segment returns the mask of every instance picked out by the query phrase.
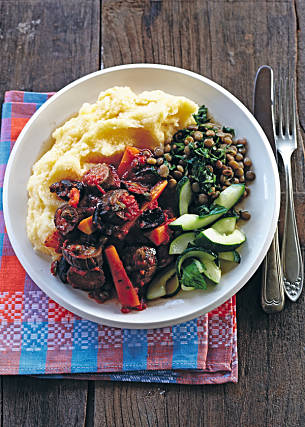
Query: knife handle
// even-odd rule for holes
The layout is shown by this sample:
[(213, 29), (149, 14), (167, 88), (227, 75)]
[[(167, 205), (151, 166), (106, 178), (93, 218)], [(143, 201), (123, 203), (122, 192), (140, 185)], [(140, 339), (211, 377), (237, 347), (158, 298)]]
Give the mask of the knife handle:
[(263, 310), (267, 313), (273, 313), (282, 311), (284, 304), (285, 299), (284, 292), (284, 287), (283, 276), (280, 257), (278, 233), (278, 229), (277, 228), (270, 247), (265, 258), (263, 262), (262, 278), (261, 301), (262, 306)]

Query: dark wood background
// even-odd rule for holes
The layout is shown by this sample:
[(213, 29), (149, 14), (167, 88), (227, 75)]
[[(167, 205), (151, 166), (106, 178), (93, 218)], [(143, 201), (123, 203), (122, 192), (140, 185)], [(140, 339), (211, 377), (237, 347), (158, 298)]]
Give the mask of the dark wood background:
[[(146, 62), (168, 64), (186, 68), (207, 76), (228, 89), (251, 109), (253, 85), (256, 69), (263, 64), (270, 64), (276, 73), (290, 69), (296, 75), (300, 131), (305, 131), (305, 4), (304, 0), (118, 0), (0, 0), (0, 97), (9, 89), (48, 91), (58, 90), (75, 79), (100, 68), (127, 63)], [(1, 425), (6, 427), (33, 426), (87, 426), (181, 426), (236, 427), (305, 426), (305, 349), (304, 306), (305, 292), (296, 304), (287, 303), (285, 310), (280, 314), (268, 316), (260, 310), (259, 297), (260, 270), (238, 294), (239, 383), (214, 386), (196, 386), (114, 383), (67, 380), (41, 380), (23, 377), (1, 377)], [(304, 162), (302, 148), (294, 156), (296, 207), (303, 251), (305, 244)]]

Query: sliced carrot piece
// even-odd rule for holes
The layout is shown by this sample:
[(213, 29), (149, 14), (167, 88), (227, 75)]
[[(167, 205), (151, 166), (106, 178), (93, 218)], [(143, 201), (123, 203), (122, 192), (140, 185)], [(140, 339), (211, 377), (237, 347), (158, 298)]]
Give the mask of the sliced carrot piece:
[(125, 149), (123, 156), (117, 170), (119, 177), (121, 178), (125, 172), (129, 169), (132, 162), (138, 153), (140, 153), (140, 149), (139, 151), (136, 147), (128, 146)]
[(112, 245), (111, 245), (105, 249), (105, 253), (108, 263), (116, 289), (119, 301), (123, 307), (131, 308), (135, 308), (141, 305), (140, 304), (139, 298), (136, 290), (133, 286), (128, 276), (121, 260), (117, 252), (116, 248)]
[(92, 221), (93, 220), (93, 216), (91, 214), (91, 216), (84, 219), (78, 224), (78, 229), (84, 233), (88, 235), (92, 234), (95, 230), (95, 227)]

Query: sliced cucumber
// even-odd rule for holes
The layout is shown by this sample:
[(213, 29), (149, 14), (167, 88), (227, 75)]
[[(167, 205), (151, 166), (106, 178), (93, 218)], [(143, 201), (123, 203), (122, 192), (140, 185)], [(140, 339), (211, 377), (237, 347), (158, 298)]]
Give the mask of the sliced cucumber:
[[(172, 296), (177, 293), (180, 289), (180, 285), (176, 273), (176, 266), (170, 265), (155, 276), (150, 284), (149, 284), (146, 295), (147, 300), (152, 300), (163, 297), (168, 296)], [(171, 280), (176, 277), (176, 281)]]
[(166, 295), (164, 295), (164, 298), (171, 297), (175, 295), (179, 292), (180, 288), (180, 283), (176, 273), (175, 275), (170, 278), (166, 283)]
[(218, 232), (212, 228), (208, 228), (208, 229), (201, 231), (197, 236), (194, 243), (198, 246), (213, 251), (218, 252), (222, 252), (231, 251), (235, 249), (245, 242), (246, 238), (244, 233), (237, 229), (234, 230), (233, 233), (226, 235), (227, 234), (222, 234)]
[(223, 252), (219, 252), (218, 255), (219, 259), (236, 263), (240, 263), (241, 259), (241, 257), (239, 253), (235, 250), (233, 251)]
[(214, 253), (197, 247), (198, 248), (190, 248), (185, 250), (184, 253), (179, 256), (176, 263), (178, 277), (181, 279), (182, 266), (186, 259), (191, 258), (198, 259), (202, 265), (202, 271), (206, 277), (214, 283), (219, 283), (221, 276), (221, 271), (214, 261), (218, 257)]
[[(195, 214), (184, 214), (176, 219), (176, 220), (170, 223), (170, 227), (174, 229), (185, 231), (191, 231), (197, 229), (204, 228), (218, 219), (237, 203), (243, 194), (245, 190), (245, 184), (233, 184), (222, 191), (217, 199), (213, 203), (214, 206), (218, 208), (216, 213), (209, 214), (204, 216), (200, 216)], [(179, 198), (179, 210), (180, 208), (180, 196)]]
[(226, 218), (222, 218), (212, 225), (212, 228), (222, 234), (229, 234), (233, 232), (235, 230), (237, 217), (224, 217)]
[(232, 208), (239, 200), (243, 194), (245, 190), (245, 185), (243, 184), (233, 184), (231, 185), (221, 192), (218, 198), (214, 200), (213, 204), (216, 205), (222, 206), (228, 209)]
[(223, 207), (223, 208), (219, 207), (216, 214), (209, 214), (204, 216), (200, 216), (195, 214), (185, 214), (179, 217), (174, 221), (169, 224), (171, 228), (184, 231), (189, 231), (205, 227), (211, 223), (215, 221), (225, 213), (226, 213), (228, 209)]
[(179, 205), (179, 215), (183, 215), (188, 213), (188, 208), (191, 202), (192, 198), (192, 191), (190, 181), (188, 177), (184, 176), (178, 183), (177, 185), (177, 189)]
[(190, 232), (188, 233), (184, 233), (180, 235), (171, 242), (169, 249), (169, 254), (172, 255), (181, 254), (187, 247), (189, 243), (193, 243), (195, 236), (196, 236), (194, 232)]

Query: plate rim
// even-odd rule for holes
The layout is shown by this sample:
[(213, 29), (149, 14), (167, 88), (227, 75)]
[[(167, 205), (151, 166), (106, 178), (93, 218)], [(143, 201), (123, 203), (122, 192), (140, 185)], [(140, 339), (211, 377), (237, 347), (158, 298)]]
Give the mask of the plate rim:
[[(18, 259), (26, 271), (35, 283), (40, 282), (36, 285), (51, 298), (68, 310), (81, 317), (106, 326), (130, 329), (153, 329), (178, 324), (195, 318), (201, 315), (205, 314), (218, 307), (238, 292), (248, 281), (259, 267), (266, 254), (271, 242), (277, 226), (280, 208), (280, 183), (278, 171), (275, 159), (269, 142), (262, 128), (252, 114), (245, 105), (225, 88), (211, 80), (192, 71), (172, 66), (159, 64), (139, 63), (137, 64), (128, 64), (111, 67), (88, 74), (70, 83), (58, 91), (41, 106), (33, 115), (22, 130), (18, 137), (10, 154), (6, 167), (3, 185), (3, 213), (8, 236), (14, 251)], [(106, 74), (116, 71), (131, 69), (143, 69), (147, 68), (151, 69), (172, 71), (192, 77), (216, 89), (226, 96), (235, 104), (240, 108), (247, 118), (254, 126), (262, 139), (270, 161), (272, 169), (275, 187), (275, 201), (271, 225), (263, 246), (260, 252), (257, 256), (251, 267), (243, 277), (243, 280), (239, 280), (233, 288), (231, 288), (215, 301), (208, 304), (205, 308), (197, 310), (189, 314), (178, 315), (174, 319), (166, 321), (159, 321), (140, 323), (132, 323), (122, 320), (110, 320), (98, 317), (76, 307), (63, 298), (63, 300), (50, 288), (46, 286), (27, 263), (22, 251), (18, 244), (18, 239), (14, 239), (14, 234), (8, 210), (8, 187), (9, 179), (16, 154), (22, 142), (24, 136), (32, 125), (46, 108), (64, 93), (76, 86), (84, 82), (97, 76)]]

